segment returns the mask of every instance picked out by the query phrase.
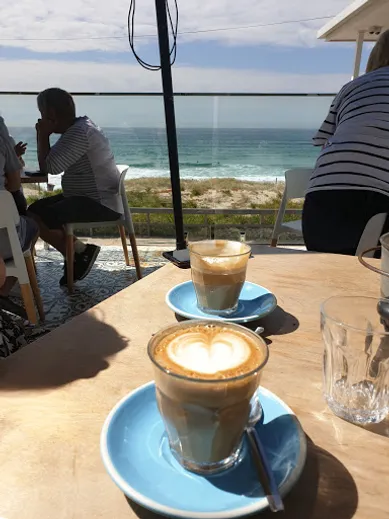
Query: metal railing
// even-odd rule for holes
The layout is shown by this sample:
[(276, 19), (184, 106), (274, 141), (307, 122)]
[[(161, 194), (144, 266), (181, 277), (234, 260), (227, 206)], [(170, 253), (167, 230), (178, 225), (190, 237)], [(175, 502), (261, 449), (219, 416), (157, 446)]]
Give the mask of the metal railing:
[[(296, 92), (298, 93), (276, 92), (273, 93), (269, 92), (175, 92), (173, 96), (182, 97), (335, 97), (337, 93)], [(74, 96), (80, 96), (84, 97), (89, 96), (116, 97), (161, 97), (163, 96), (162, 92), (77, 92), (75, 91), (70, 93)], [(0, 95), (31, 96), (37, 96), (40, 91), (0, 91)]]
[[(202, 223), (184, 223), (185, 231), (205, 228), (207, 236), (212, 237), (215, 235), (215, 229), (225, 229), (234, 228), (243, 231), (247, 231), (247, 229), (258, 230), (273, 229), (276, 216), (279, 209), (217, 209), (195, 208), (183, 208), (184, 219), (188, 215), (204, 216)], [(132, 215), (146, 215), (146, 222), (134, 221), (134, 226), (140, 228), (146, 227), (146, 237), (152, 237), (152, 227), (153, 223), (151, 220), (151, 215), (173, 215), (173, 208), (146, 208), (132, 207), (131, 210)], [(208, 220), (211, 215), (216, 216), (242, 216), (257, 217), (258, 221), (239, 223), (215, 223)], [(302, 215), (302, 209), (287, 209), (285, 212), (286, 219), (299, 219)], [(169, 228), (172, 224), (164, 222), (158, 222), (158, 226)], [(274, 217), (274, 222), (268, 223), (264, 222), (264, 218), (270, 216)]]

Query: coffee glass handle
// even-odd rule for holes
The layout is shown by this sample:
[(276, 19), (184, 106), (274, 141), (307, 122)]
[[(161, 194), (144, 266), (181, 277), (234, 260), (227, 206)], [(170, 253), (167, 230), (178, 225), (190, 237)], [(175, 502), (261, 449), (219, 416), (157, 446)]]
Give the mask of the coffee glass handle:
[(380, 245), (379, 247), (376, 247), (370, 248), (362, 252), (358, 257), (359, 262), (365, 267), (374, 272), (386, 277), (389, 277), (389, 272), (386, 272), (374, 266), (369, 264), (364, 258), (364, 256), (370, 252), (376, 251), (381, 249)]

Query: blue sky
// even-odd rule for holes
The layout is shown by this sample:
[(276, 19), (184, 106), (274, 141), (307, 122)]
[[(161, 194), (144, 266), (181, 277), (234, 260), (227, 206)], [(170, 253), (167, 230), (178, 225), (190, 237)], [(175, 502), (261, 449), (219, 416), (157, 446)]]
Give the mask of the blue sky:
[[(210, 0), (207, 4), (202, 0), (178, 0), (180, 11), (180, 32), (211, 30), (195, 34), (183, 34), (178, 41), (178, 57), (174, 69), (175, 91), (208, 92), (222, 91), (241, 92), (335, 92), (351, 77), (354, 50), (353, 45), (320, 42), (316, 38), (317, 30), (328, 21), (328, 17), (336, 14), (348, 4), (349, 0), (329, 0), (325, 2), (300, 0)], [(129, 0), (50, 0), (20, 0), (3, 8), (0, 23), (0, 57), (2, 68), (2, 90), (38, 90), (55, 85), (74, 91), (134, 91), (157, 92), (161, 90), (160, 74), (143, 70), (136, 62), (130, 52), (126, 35), (126, 19)], [(136, 31), (138, 51), (147, 60), (158, 61), (156, 38), (147, 36), (155, 34), (154, 0), (137, 1)], [(7, 110), (1, 107), (3, 112), (17, 109), (17, 123), (32, 118), (30, 100), (20, 100), (15, 104), (10, 102)], [(322, 16), (321, 20), (270, 25), (291, 20), (303, 20)], [(232, 28), (259, 24), (269, 26), (234, 30)], [(321, 117), (323, 109), (321, 105), (318, 111)]]

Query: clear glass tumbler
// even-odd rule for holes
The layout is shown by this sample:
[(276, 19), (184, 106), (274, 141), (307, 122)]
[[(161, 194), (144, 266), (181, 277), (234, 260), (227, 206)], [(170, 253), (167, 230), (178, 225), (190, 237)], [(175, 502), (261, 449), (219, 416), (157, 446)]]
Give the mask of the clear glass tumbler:
[(202, 311), (208, 314), (222, 316), (229, 316), (237, 310), (241, 291), (245, 282), (248, 262), (252, 250), (246, 243), (226, 240), (206, 240), (189, 243), (192, 280), (196, 293), (198, 306)]
[(321, 306), (321, 326), (324, 343), (324, 396), (331, 410), (338, 416), (356, 424), (380, 423), (389, 413), (389, 300), (364, 297), (335, 296), (329, 299)]

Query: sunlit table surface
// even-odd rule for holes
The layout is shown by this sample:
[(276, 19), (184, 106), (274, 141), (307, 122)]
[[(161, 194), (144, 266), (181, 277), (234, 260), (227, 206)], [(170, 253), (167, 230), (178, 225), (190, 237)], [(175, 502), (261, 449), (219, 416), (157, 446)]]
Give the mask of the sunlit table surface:
[[(134, 388), (152, 379), (152, 373), (146, 350), (148, 339), (160, 328), (175, 321), (175, 317), (165, 304), (166, 292), (176, 284), (190, 279), (190, 271), (167, 265), (32, 344), (0, 364), (0, 517), (6, 519), (124, 519), (154, 516), (127, 500), (106, 474), (99, 454), (99, 438), (104, 419), (115, 403)], [(264, 285), (276, 294), (279, 306), (273, 314), (262, 321), (270, 347), (270, 359), (261, 383), (280, 397), (294, 410), (308, 438), (308, 457), (301, 479), (285, 500), (286, 512), (282, 517), (300, 519), (310, 518), (327, 519), (387, 519), (389, 515), (389, 421), (384, 422), (367, 430), (343, 421), (332, 414), (323, 402), (321, 378), (323, 349), (319, 325), (319, 311), (322, 300), (336, 294), (379, 295), (379, 277), (359, 265), (357, 258), (258, 248), (249, 263), (248, 280)], [(257, 517), (270, 518), (270, 511)]]

